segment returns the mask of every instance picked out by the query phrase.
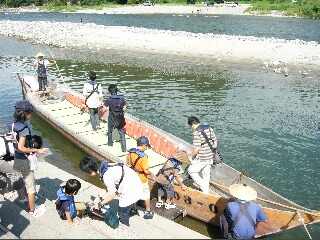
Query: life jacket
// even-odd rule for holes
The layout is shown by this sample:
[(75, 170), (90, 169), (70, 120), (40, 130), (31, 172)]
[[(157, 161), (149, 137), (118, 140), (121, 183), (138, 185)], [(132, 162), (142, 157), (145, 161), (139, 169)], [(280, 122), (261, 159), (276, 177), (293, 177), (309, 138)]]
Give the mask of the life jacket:
[(11, 134), (8, 134), (0, 136), (0, 159), (7, 161), (10, 161), (14, 159), (14, 150), (12, 138)]
[[(140, 174), (144, 174), (144, 171), (141, 171), (135, 168), (135, 167), (140, 159), (146, 156), (147, 156), (147, 154), (143, 152), (136, 148), (132, 148), (127, 152), (129, 152), (130, 162), (129, 161), (130, 168), (134, 170), (134, 171), (139, 173)], [(134, 163), (133, 164), (132, 157), (132, 153), (134, 153), (138, 155), (138, 157)]]
[[(19, 122), (14, 122), (10, 124), (10, 131), (12, 134), (12, 141), (13, 139), (14, 146), (17, 150), (18, 147), (17, 144), (20, 138), (19, 133), (23, 131), (23, 130), (27, 128), (29, 132), (29, 135), (27, 135), (25, 146), (25, 147), (29, 148), (33, 148), (34, 147), (32, 139), (31, 131), (28, 125), (23, 122), (17, 121)], [(16, 133), (16, 137), (15, 138), (14, 133)], [(13, 127), (12, 129), (12, 125), (13, 123)], [(12, 131), (13, 129), (13, 132), (11, 132)]]
[(210, 138), (208, 138), (207, 133), (206, 135), (205, 130), (211, 128), (209, 125), (199, 125), (196, 130), (200, 132), (202, 134), (206, 141), (201, 143), (201, 147), (202, 146), (207, 143), (207, 145), (210, 139), (213, 143), (212, 142), (212, 146), (214, 142), (215, 141)]
[(106, 173), (109, 168), (109, 167), (120, 166), (121, 166), (122, 170), (122, 174), (120, 180), (118, 184), (115, 184), (116, 189), (118, 190), (122, 181), (124, 177), (124, 169), (123, 165), (125, 164), (121, 163), (118, 163), (109, 165), (109, 163), (107, 162), (103, 162), (100, 166), (99, 172), (100, 174), (100, 180), (104, 181), (103, 180), (103, 177), (105, 173)]
[(66, 220), (66, 216), (64, 210), (62, 213), (61, 207), (62, 203), (66, 201), (69, 201), (69, 205), (70, 213), (72, 219), (75, 218), (76, 214), (75, 202), (74, 201), (74, 196), (69, 196), (65, 194), (64, 189), (63, 187), (62, 187), (58, 189), (57, 194), (58, 198), (56, 202), (55, 201), (56, 207), (57, 212), (58, 210), (58, 214), (59, 214), (61, 219)]
[(38, 62), (38, 66), (37, 71), (38, 77), (45, 77), (47, 76), (45, 62), (44, 64), (44, 60), (39, 60)]
[[(171, 184), (172, 180), (173, 182), (174, 176), (175, 175), (171, 174), (169, 176), (164, 172), (172, 169), (178, 169), (180, 172), (180, 167), (179, 163), (176, 159), (172, 158), (168, 158), (168, 159), (159, 171), (156, 176), (159, 176), (161, 173)], [(167, 166), (168, 161), (171, 161), (174, 165), (173, 167), (169, 167), (165, 168), (166, 164)]]

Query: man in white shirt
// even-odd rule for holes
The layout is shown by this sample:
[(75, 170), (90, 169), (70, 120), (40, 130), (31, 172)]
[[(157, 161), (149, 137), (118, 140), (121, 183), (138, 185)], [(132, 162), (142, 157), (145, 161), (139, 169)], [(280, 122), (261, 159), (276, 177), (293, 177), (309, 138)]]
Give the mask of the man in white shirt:
[(89, 70), (91, 71), (88, 71), (87, 76), (88, 81), (84, 84), (83, 90), (83, 94), (85, 98), (85, 106), (89, 108), (90, 119), (93, 131), (97, 131), (97, 129), (100, 129), (100, 121), (98, 112), (98, 108), (101, 106), (103, 95), (101, 84), (96, 81), (96, 74), (93, 70)]

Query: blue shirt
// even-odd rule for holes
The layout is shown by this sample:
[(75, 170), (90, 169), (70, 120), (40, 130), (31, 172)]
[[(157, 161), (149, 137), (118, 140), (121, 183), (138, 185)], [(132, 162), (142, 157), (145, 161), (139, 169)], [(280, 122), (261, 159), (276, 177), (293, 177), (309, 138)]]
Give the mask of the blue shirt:
[[(243, 215), (240, 219), (236, 225), (233, 230), (235, 234), (236, 234), (238, 238), (252, 238), (255, 232), (255, 229), (249, 221), (245, 215)], [(255, 224), (258, 222), (263, 222), (267, 220), (268, 218), (267, 216), (259, 205), (254, 203), (250, 203), (247, 208), (247, 210), (249, 214), (252, 218)], [(234, 222), (240, 210), (239, 202), (235, 201), (237, 202), (229, 202), (227, 205), (226, 209), (226, 213), (232, 220), (232, 222)]]

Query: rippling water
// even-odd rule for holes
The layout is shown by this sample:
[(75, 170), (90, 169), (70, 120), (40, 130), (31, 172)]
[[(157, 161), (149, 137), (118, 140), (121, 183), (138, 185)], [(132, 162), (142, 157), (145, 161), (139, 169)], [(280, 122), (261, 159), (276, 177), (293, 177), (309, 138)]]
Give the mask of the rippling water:
[[(14, 103), (22, 98), (19, 81), (13, 72), (18, 71), (35, 73), (31, 66), (34, 55), (40, 51), (47, 53), (51, 52), (55, 54), (65, 82), (74, 89), (81, 90), (84, 82), (84, 73), (91, 68), (97, 71), (97, 76), (104, 88), (104, 94), (108, 95), (107, 86), (112, 83), (117, 84), (128, 100), (128, 112), (191, 143), (192, 133), (187, 125), (187, 116), (197, 115), (203, 123), (209, 123), (214, 127), (220, 150), (226, 163), (242, 172), (246, 172), (254, 179), (294, 202), (312, 209), (320, 209), (319, 199), (319, 115), (318, 111), (320, 86), (319, 73), (311, 72), (304, 77), (300, 74), (292, 74), (287, 77), (260, 69), (253, 69), (248, 66), (235, 66), (227, 69), (213, 68), (211, 75), (191, 74), (167, 74), (153, 69), (116, 63), (110, 64), (107, 58), (101, 58), (98, 62), (93, 59), (93, 52), (72, 53), (67, 50), (29, 44), (22, 41), (0, 36), (0, 86), (1, 90), (0, 129), (4, 131), (4, 124), (12, 119)], [(47, 161), (75, 175), (99, 185), (98, 179), (92, 181), (78, 170), (78, 160), (86, 154), (67, 141), (39, 118), (35, 117), (32, 120), (34, 131), (39, 132), (44, 137), (45, 143), (54, 153), (52, 158)], [(199, 223), (195, 220), (188, 218), (180, 223), (214, 238), (219, 238), (218, 229)], [(302, 226), (266, 238), (294, 239), (308, 238)], [(307, 226), (313, 238), (320, 237), (320, 224)], [(58, 80), (55, 69), (51, 68), (50, 77)], [(287, 19), (289, 23), (296, 20)], [(36, 13), (34, 17), (39, 17)]]

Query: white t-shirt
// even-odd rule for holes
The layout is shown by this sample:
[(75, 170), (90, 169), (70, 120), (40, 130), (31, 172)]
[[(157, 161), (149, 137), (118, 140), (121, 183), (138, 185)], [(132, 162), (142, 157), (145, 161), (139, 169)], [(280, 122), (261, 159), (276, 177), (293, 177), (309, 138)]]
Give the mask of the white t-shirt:
[[(134, 170), (125, 165), (124, 166), (124, 176), (118, 190), (118, 198), (120, 207), (126, 207), (134, 203), (143, 198), (143, 188), (142, 183), (139, 177)], [(119, 182), (121, 178), (122, 174), (122, 170), (121, 166), (116, 166), (110, 167), (111, 163), (109, 166), (108, 170), (104, 173), (103, 178), (104, 183), (107, 188), (108, 194), (111, 195), (117, 191), (116, 186)]]
[[(101, 84), (99, 84), (97, 90), (98, 91), (93, 92), (93, 94), (87, 99), (86, 104), (89, 108), (98, 108), (100, 105), (100, 98), (104, 97), (103, 96)], [(83, 95), (86, 97), (88, 97), (93, 90), (94, 89), (96, 89), (97, 85), (98, 84), (93, 85), (88, 82), (87, 81), (84, 85), (83, 90)]]

